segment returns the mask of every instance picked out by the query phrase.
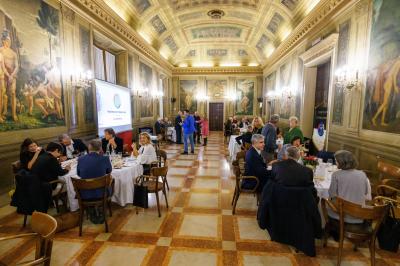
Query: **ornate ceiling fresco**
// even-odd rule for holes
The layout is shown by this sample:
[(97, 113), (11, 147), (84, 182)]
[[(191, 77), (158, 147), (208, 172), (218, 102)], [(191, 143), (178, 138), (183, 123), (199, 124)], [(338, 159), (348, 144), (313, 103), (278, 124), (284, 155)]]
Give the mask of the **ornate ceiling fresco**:
[(268, 58), (279, 45), (302, 20), (312, 8), (317, 4), (320, 0), (102, 0), (108, 5), (123, 19), (130, 25), (151, 45), (157, 50), (175, 66), (216, 66), (259, 65), (265, 63)]

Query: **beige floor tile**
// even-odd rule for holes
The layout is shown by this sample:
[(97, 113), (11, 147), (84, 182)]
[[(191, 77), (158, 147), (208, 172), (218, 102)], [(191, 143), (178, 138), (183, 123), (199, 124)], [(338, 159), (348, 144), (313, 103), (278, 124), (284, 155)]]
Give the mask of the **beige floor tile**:
[(218, 238), (218, 215), (206, 215), (188, 214), (184, 214), (183, 221), (178, 234), (181, 236), (204, 237), (211, 237)]
[(217, 265), (218, 256), (214, 253), (208, 252), (199, 252), (181, 251), (177, 251), (173, 250), (171, 256), (171, 260), (170, 258), (169, 265), (172, 266), (188, 266), (186, 265), (195, 266), (210, 266)]
[[(1, 257), (13, 249), (19, 246), (25, 239), (21, 238), (20, 239), (16, 239), (4, 241), (0, 241), (0, 257)], [(7, 236), (2, 234), (0, 237)]]
[(10, 206), (11, 205), (7, 205), (0, 208), (0, 219), (12, 213), (16, 212), (16, 207)]
[(188, 207), (192, 207), (209, 208), (219, 208), (219, 197), (218, 193), (197, 193), (191, 192)]
[(161, 212), (162, 217), (158, 217), (158, 215), (157, 211), (152, 212), (148, 211), (144, 211), (146, 212), (139, 212), (139, 214), (132, 214), (125, 225), (122, 227), (121, 231), (141, 233), (156, 233), (158, 232), (163, 221), (165, 216), (165, 212)]
[(257, 203), (257, 199), (254, 195), (250, 194), (240, 194), (239, 198), (237, 202), (236, 209), (255, 210), (259, 209), (258, 208)]
[(171, 237), (160, 237), (157, 242), (157, 246), (170, 246), (172, 239)]
[(121, 266), (127, 265), (128, 266), (141, 265), (143, 260), (148, 252), (147, 248), (128, 246), (107, 245), (105, 248), (100, 250), (100, 254), (98, 255), (92, 265), (105, 266), (112, 266), (116, 265)]
[(236, 249), (236, 242), (232, 241), (222, 241), (222, 249), (225, 250), (235, 251)]
[(270, 256), (266, 255), (262, 256), (248, 255), (244, 255), (243, 258), (243, 262), (244, 266), (263, 266), (267, 265), (280, 266), (288, 266), (293, 265), (290, 259), (290, 258), (282, 256)]
[(199, 176), (212, 176), (219, 177), (220, 175), (220, 171), (218, 169), (212, 168), (204, 168), (200, 167), (197, 172), (196, 175)]
[(260, 229), (258, 225), (257, 220), (253, 217), (247, 218), (249, 217), (238, 217), (236, 218), (237, 222), (239, 231), (239, 236), (241, 240), (268, 240), (267, 233), (267, 231), (265, 230)]
[(176, 160), (173, 164), (173, 166), (182, 166), (191, 167), (193, 165), (193, 161), (183, 160)]
[(182, 187), (184, 183), (185, 179), (181, 177), (167, 177), (167, 182), (168, 180), (169, 187)]
[(193, 185), (192, 183), (192, 188), (201, 189), (219, 189), (220, 187), (220, 180), (216, 179), (207, 179), (195, 178), (195, 181)]
[(187, 168), (177, 168), (169, 167), (168, 171), (168, 175), (187, 175), (189, 171), (189, 169)]
[(102, 233), (98, 235), (95, 239), (95, 241), (106, 241), (111, 237), (112, 233)]

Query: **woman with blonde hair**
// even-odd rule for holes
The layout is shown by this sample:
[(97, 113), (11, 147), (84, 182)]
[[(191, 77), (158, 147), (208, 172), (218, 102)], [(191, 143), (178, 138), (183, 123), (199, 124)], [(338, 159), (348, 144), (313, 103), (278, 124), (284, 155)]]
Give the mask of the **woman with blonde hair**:
[(261, 134), (262, 130), (264, 126), (264, 125), (263, 121), (261, 117), (254, 117), (253, 122), (252, 120), (253, 134)]
[(289, 128), (285, 131), (284, 136), (284, 144), (288, 144), (292, 142), (292, 141), (295, 137), (299, 137), (302, 144), (303, 142), (303, 134), (301, 130), (298, 126), (298, 118), (295, 116), (293, 116), (289, 118)]
[(148, 175), (150, 172), (150, 164), (153, 162), (157, 161), (157, 158), (155, 149), (151, 142), (151, 138), (149, 134), (147, 132), (143, 132), (139, 134), (139, 141), (140, 147), (138, 150), (135, 143), (132, 143), (132, 156), (136, 157), (139, 163), (143, 165), (143, 173)]

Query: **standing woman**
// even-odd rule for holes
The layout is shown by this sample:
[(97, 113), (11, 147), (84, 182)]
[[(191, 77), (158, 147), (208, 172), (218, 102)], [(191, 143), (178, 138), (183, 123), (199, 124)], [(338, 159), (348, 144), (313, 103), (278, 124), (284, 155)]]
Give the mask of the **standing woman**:
[(209, 123), (207, 117), (204, 117), (201, 121), (201, 132), (203, 140), (204, 141), (203, 146), (207, 146), (207, 139), (209, 135)]
[(26, 138), (21, 145), (20, 150), (20, 158), (21, 168), (30, 171), (33, 165), (36, 161), (39, 155), (43, 153), (44, 152), (42, 148), (38, 146), (36, 141), (30, 138)]
[(146, 132), (144, 132), (139, 134), (139, 142), (140, 146), (139, 151), (137, 148), (135, 143), (132, 143), (132, 156), (136, 157), (139, 163), (143, 165), (143, 172), (146, 176), (150, 174), (151, 163), (157, 161), (157, 158), (155, 149), (151, 142), (151, 138), (149, 134)]
[(262, 130), (264, 126), (264, 125), (263, 121), (261, 117), (255, 117), (252, 122), (253, 132), (253, 134), (261, 134)]
[(229, 144), (230, 135), (231, 136), (232, 134), (232, 122), (233, 118), (232, 117), (228, 117), (230, 118), (224, 123), (224, 133), (225, 141), (226, 139)]
[(295, 137), (299, 137), (302, 144), (303, 142), (303, 134), (301, 130), (298, 126), (298, 118), (295, 116), (293, 116), (289, 118), (289, 127), (285, 133), (284, 136), (284, 144), (289, 144)]

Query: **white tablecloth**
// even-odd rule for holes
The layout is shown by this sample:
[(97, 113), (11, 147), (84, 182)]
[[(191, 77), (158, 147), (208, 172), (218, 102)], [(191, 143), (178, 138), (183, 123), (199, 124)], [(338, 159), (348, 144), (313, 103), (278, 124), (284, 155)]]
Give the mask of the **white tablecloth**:
[[(111, 174), (113, 179), (115, 180), (114, 195), (113, 193), (112, 201), (122, 206), (133, 202), (133, 198), (134, 182), (138, 176), (143, 174), (143, 166), (135, 162), (125, 162), (127, 166), (120, 169), (113, 169)], [(75, 197), (75, 191), (72, 184), (71, 177), (78, 178), (76, 164), (72, 166), (71, 171), (67, 174), (58, 178), (66, 182), (68, 198), (69, 203), (71, 211), (75, 211), (79, 208), (78, 201)]]
[(171, 141), (176, 142), (176, 131), (174, 127), (168, 127), (167, 130), (167, 135), (170, 136), (171, 136)]
[(237, 135), (231, 135), (228, 148), (229, 152), (229, 154), (231, 161), (236, 160), (236, 155), (241, 149), (240, 145), (236, 142), (235, 138), (239, 136)]

